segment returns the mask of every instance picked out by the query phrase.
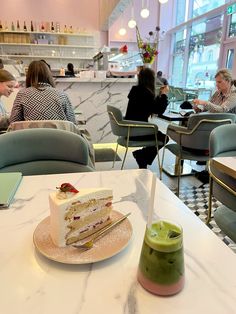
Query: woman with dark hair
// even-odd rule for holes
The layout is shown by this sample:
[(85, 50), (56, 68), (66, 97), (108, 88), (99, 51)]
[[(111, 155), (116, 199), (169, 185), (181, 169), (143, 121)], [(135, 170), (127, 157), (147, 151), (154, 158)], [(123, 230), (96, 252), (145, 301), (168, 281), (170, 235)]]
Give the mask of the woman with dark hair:
[(14, 102), (10, 118), (10, 123), (17, 121), (32, 120), (67, 120), (75, 123), (75, 117), (70, 100), (64, 92), (56, 89), (52, 74), (48, 66), (42, 61), (33, 61), (29, 66), (26, 78), (26, 87), (19, 91)]
[(74, 77), (75, 76), (74, 69), (74, 65), (72, 63), (68, 63), (67, 66), (67, 72), (66, 70), (65, 75), (71, 76)]
[[(168, 105), (168, 99), (167, 94), (169, 90), (168, 84), (160, 88), (160, 93), (156, 98), (155, 93), (155, 75), (154, 71), (148, 68), (144, 68), (139, 72), (138, 79), (138, 86), (133, 86), (128, 96), (129, 100), (125, 118), (127, 120), (143, 121), (148, 122), (149, 117), (154, 114), (162, 115), (166, 109)], [(139, 150), (134, 151), (133, 154), (140, 168), (147, 168), (147, 165), (151, 165), (156, 156), (157, 152), (155, 145), (154, 147), (145, 147)], [(158, 131), (158, 141), (164, 143), (158, 147), (161, 148), (164, 144), (165, 136), (162, 132)], [(144, 136), (140, 137), (133, 137), (133, 139), (142, 141), (143, 140), (149, 140), (155, 138), (152, 136)]]

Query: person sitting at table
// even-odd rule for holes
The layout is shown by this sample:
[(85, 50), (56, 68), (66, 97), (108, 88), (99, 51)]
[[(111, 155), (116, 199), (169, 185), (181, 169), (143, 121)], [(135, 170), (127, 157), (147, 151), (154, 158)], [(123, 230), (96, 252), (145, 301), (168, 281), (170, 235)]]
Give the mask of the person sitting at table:
[(217, 90), (212, 96), (209, 101), (197, 99), (192, 100), (194, 105), (193, 108), (196, 112), (206, 111), (213, 112), (223, 112), (236, 113), (236, 80), (232, 78), (231, 72), (227, 69), (222, 68), (218, 71), (215, 76)]
[[(162, 115), (165, 111), (168, 105), (168, 99), (167, 94), (169, 90), (168, 85), (164, 85), (160, 90), (160, 94), (155, 98), (155, 72), (151, 69), (145, 68), (141, 69), (138, 75), (138, 85), (133, 86), (128, 96), (128, 100), (129, 98), (125, 119), (128, 120), (143, 121), (148, 122), (149, 117), (153, 115), (153, 114)], [(139, 150), (134, 151), (133, 155), (136, 160), (138, 164), (139, 168), (147, 168), (147, 165), (151, 165), (157, 154), (156, 146), (152, 147), (145, 147)], [(147, 136), (131, 137), (131, 139), (138, 140), (150, 140), (156, 137), (148, 134)], [(162, 132), (158, 131), (158, 141), (162, 142), (163, 144), (159, 146), (159, 149), (164, 145), (165, 140), (165, 136)]]
[(156, 84), (159, 85), (168, 85), (168, 83), (167, 79), (162, 76), (163, 75), (162, 71), (158, 71), (157, 73), (157, 77)]
[(11, 73), (4, 69), (0, 69), (0, 130), (2, 131), (7, 129), (9, 124), (9, 118), (3, 103), (1, 101), (1, 96), (9, 97), (12, 92), (13, 92), (13, 88), (14, 88), (16, 84), (16, 80), (14, 76)]
[(57, 90), (50, 70), (46, 64), (42, 61), (34, 61), (30, 63), (27, 73), (26, 80), (26, 87), (19, 91), (14, 102), (10, 117), (10, 123), (17, 121), (32, 120), (67, 120), (76, 123), (75, 116), (71, 103), (67, 95), (62, 91)]
[(67, 75), (73, 77), (75, 76), (74, 67), (75, 66), (71, 63), (68, 63), (67, 66), (67, 72), (66, 70), (65, 75)]

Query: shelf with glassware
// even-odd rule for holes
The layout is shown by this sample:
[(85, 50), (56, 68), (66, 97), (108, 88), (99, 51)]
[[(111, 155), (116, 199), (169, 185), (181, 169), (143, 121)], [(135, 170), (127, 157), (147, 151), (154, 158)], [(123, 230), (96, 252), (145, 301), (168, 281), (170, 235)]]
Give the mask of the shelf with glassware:
[(36, 58), (53, 59), (59, 59), (61, 60), (66, 59), (91, 61), (93, 56), (97, 49), (96, 46), (96, 35), (87, 33), (66, 33), (44, 32), (25, 32), (21, 31), (17, 32), (13, 31), (0, 31), (0, 57), (4, 58), (23, 59), (29, 58), (29, 60)]

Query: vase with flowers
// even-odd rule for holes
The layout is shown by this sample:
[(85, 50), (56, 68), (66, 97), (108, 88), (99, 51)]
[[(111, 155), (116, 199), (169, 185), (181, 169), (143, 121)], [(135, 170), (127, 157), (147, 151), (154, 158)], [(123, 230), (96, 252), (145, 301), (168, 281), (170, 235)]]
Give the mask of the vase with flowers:
[(149, 67), (152, 65), (155, 59), (158, 54), (158, 34), (160, 30), (161, 29), (157, 26), (154, 32), (152, 31), (149, 32), (149, 37), (147, 37), (144, 41), (141, 37), (138, 27), (136, 25), (136, 33), (137, 41), (139, 52), (143, 62), (144, 66)]

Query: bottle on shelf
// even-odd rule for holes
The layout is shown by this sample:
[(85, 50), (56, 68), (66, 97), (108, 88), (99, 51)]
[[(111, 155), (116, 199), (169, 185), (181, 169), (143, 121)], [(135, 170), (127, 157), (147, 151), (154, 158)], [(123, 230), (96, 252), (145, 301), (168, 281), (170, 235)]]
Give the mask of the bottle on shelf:
[(57, 22), (56, 25), (56, 32), (59, 33), (60, 33), (60, 23)]
[(8, 25), (6, 21), (5, 24), (5, 31), (8, 31)]
[(44, 32), (45, 30), (44, 23), (42, 21), (41, 27), (41, 31)]
[(70, 26), (69, 31), (71, 33), (73, 33), (73, 28), (74, 27)]
[(31, 32), (35, 31), (34, 30), (33, 21), (31, 21)]
[(24, 31), (28, 31), (27, 30), (26, 22), (24, 20), (24, 26), (23, 27)]
[(15, 31), (15, 29), (14, 22), (12, 22), (11, 26), (11, 30), (14, 31)]
[(66, 24), (64, 27), (64, 33), (67, 33), (68, 31)]
[(2, 22), (0, 20), (0, 31), (4, 30), (3, 29)]
[(17, 31), (20, 31), (20, 27), (19, 20), (17, 20)]
[(54, 32), (55, 31), (54, 24), (55, 23), (51, 22), (51, 32)]

